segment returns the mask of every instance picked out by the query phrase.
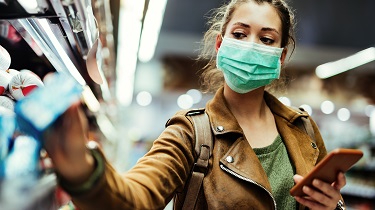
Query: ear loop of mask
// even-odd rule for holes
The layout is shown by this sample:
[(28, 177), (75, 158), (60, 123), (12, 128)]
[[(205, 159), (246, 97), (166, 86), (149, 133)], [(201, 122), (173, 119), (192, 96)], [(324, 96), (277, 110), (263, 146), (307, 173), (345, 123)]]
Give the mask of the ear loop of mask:
[[(221, 72), (222, 70), (218, 68), (217, 62), (217, 56), (216, 58), (215, 64), (216, 68), (216, 69), (220, 70)], [(221, 43), (224, 39), (224, 36), (220, 33)], [(218, 50), (221, 48), (219, 46)], [(217, 54), (216, 56), (218, 55), (218, 51)]]

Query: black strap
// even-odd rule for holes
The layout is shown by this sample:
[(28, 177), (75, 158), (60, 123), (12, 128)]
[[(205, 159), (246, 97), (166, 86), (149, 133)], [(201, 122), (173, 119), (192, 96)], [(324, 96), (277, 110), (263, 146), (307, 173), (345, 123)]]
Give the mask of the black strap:
[(198, 198), (199, 192), (201, 188), (206, 171), (207, 173), (209, 163), (209, 159), (212, 153), (213, 145), (212, 133), (211, 130), (208, 116), (204, 111), (204, 114), (192, 115), (190, 116), (192, 117), (195, 131), (195, 140), (196, 138), (195, 146), (195, 150), (198, 157), (196, 162), (193, 167), (190, 181), (187, 187), (187, 192), (182, 208), (182, 210), (194, 209)]
[[(300, 121), (297, 120), (296, 125), (302, 130), (306, 132), (313, 141), (314, 144), (316, 144), (315, 134), (313, 128), (313, 127), (310, 120), (308, 116), (302, 116), (301, 118), (300, 116)], [(302, 111), (302, 112), (306, 112), (303, 108), (299, 108), (291, 107), (294, 109), (299, 112)]]
[(316, 142), (315, 136), (314, 132), (311, 122), (308, 117), (301, 117), (301, 121), (303, 122), (304, 129), (313, 141), (315, 144)]

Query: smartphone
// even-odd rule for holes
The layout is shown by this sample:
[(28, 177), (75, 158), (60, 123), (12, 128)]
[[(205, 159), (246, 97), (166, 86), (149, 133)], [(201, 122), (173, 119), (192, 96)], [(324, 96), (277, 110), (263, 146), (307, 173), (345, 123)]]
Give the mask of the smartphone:
[(305, 195), (302, 190), (303, 186), (307, 185), (311, 187), (312, 185), (312, 181), (316, 178), (328, 183), (333, 183), (336, 179), (339, 172), (345, 172), (348, 170), (357, 162), (362, 158), (363, 154), (362, 150), (354, 149), (339, 148), (333, 150), (315, 166), (311, 172), (307, 175), (297, 184), (289, 191), (292, 196), (303, 196)]

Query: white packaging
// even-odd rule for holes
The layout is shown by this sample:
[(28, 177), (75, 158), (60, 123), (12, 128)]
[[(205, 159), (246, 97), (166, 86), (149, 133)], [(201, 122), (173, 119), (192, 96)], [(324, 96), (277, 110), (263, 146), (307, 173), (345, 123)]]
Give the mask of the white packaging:
[(0, 95), (3, 95), (8, 89), (9, 84), (12, 78), (12, 75), (6, 71), (0, 71)]
[(0, 71), (4, 71), (8, 69), (9, 68), (11, 63), (11, 59), (10, 55), (7, 50), (0, 45)]
[(4, 71), (8, 73), (12, 76), (14, 76), (20, 73), (18, 70), (14, 69), (8, 69)]
[(12, 77), (11, 81), (9, 83), (9, 93), (17, 100), (19, 100), (23, 98), (34, 90), (39, 87), (43, 87), (44, 85), (40, 78), (35, 74), (28, 71), (23, 71), (19, 73)]
[(12, 111), (14, 111), (15, 103), (15, 101), (14, 101), (10, 98), (6, 96), (0, 96), (0, 107), (3, 107), (8, 109)]

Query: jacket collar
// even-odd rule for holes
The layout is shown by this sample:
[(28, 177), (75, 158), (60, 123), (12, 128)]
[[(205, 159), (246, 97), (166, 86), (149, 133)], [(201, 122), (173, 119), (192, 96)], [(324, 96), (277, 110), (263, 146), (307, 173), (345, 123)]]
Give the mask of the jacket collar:
[[(210, 118), (212, 129), (215, 135), (231, 132), (242, 134), (242, 130), (234, 116), (230, 110), (228, 105), (224, 97), (224, 88), (222, 87), (217, 91), (212, 100), (208, 103), (206, 108), (208, 114)], [(298, 118), (303, 116), (307, 116), (307, 114), (299, 110), (283, 105), (279, 100), (265, 90), (264, 95), (265, 101), (271, 110), (274, 115), (281, 118), (286, 121), (292, 123)]]
[(224, 93), (223, 92), (224, 88), (222, 87), (217, 91), (212, 100), (207, 103), (206, 109), (209, 116), (212, 128), (212, 130), (215, 135), (220, 134), (231, 132), (242, 134), (242, 130), (234, 116), (230, 110), (228, 105), (224, 97)]
[[(286, 146), (292, 161), (295, 165), (297, 173), (304, 175), (313, 168), (316, 163), (319, 153), (319, 149), (316, 149), (311, 146), (312, 141), (308, 135), (297, 127), (294, 123), (294, 121), (303, 116), (309, 116), (306, 112), (293, 108), (284, 105), (276, 98), (266, 91), (264, 93), (264, 99), (274, 115), (276, 124), (279, 132)], [(238, 137), (243, 135), (243, 132), (234, 116), (229, 109), (223, 93), (223, 88), (220, 88), (211, 101), (207, 104), (206, 109), (211, 121), (212, 130), (215, 136), (228, 133), (239, 135), (230, 135), (232, 140), (236, 140)], [(300, 161), (302, 157), (303, 161)]]
[(301, 117), (306, 117), (309, 115), (305, 112), (302, 112), (302, 111), (296, 108), (291, 107), (287, 106), (282, 103), (276, 98), (272, 95), (266, 91), (264, 93), (264, 98), (267, 104), (271, 110), (273, 114), (278, 116), (291, 123), (294, 123), (295, 120)]

